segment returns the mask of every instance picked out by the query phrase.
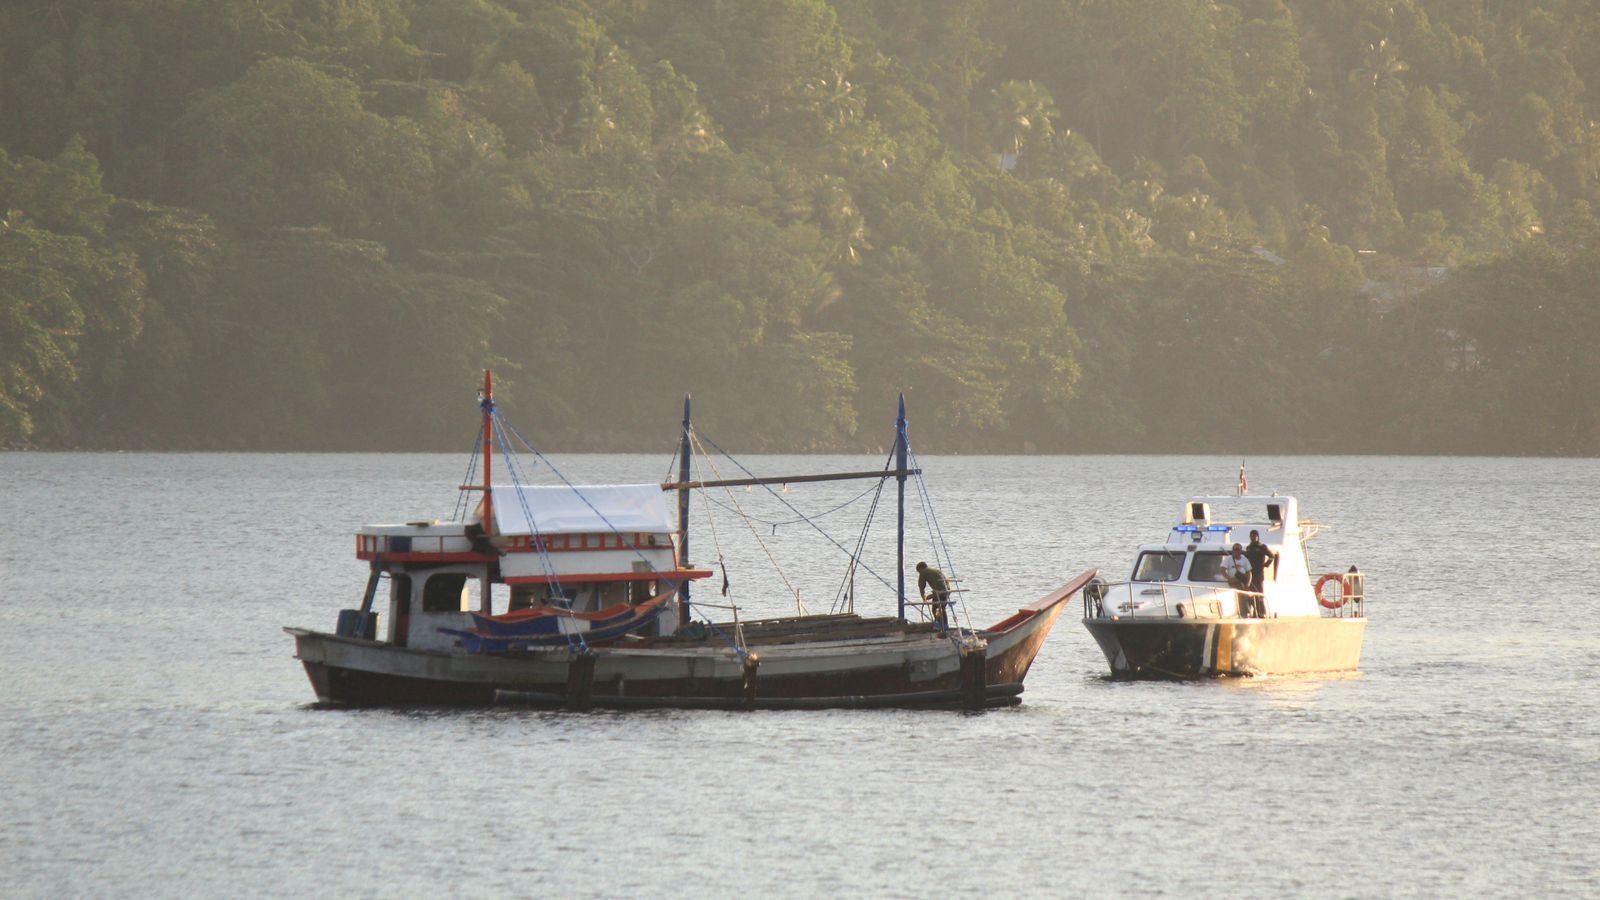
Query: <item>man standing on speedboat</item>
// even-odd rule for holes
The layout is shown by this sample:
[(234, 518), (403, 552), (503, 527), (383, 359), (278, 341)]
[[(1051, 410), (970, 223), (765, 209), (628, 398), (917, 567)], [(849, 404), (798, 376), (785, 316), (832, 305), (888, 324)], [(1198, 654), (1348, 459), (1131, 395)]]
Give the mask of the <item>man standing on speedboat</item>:
[(1249, 590), (1253, 596), (1250, 599), (1255, 615), (1259, 617), (1263, 612), (1263, 604), (1265, 569), (1272, 560), (1272, 553), (1260, 540), (1259, 530), (1251, 530), (1249, 543), (1244, 552), (1252, 567), (1249, 580)]

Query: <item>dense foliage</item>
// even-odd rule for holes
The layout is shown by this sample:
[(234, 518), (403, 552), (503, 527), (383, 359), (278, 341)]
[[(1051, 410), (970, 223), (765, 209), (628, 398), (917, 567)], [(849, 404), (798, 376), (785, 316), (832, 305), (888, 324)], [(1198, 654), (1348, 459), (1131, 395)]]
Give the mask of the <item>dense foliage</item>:
[(692, 391), (701, 425), (730, 449), (865, 449), (886, 444), (896, 394), (905, 391), (922, 450), (1600, 453), (1600, 420), (1585, 396), (1599, 386), (1600, 132), (1586, 85), (1600, 85), (1600, 13), (1586, 0), (14, 0), (0, 11), (0, 444), (23, 446), (450, 449), (470, 440), (478, 370), (496, 369), (503, 404), (541, 444), (572, 449), (664, 449), (672, 443), (679, 397)]

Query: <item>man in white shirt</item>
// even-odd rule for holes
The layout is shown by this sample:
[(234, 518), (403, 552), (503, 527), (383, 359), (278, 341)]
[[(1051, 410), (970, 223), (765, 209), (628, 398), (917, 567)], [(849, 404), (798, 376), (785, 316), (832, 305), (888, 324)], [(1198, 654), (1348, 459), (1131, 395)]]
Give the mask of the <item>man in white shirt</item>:
[(1242, 544), (1236, 543), (1232, 546), (1231, 553), (1223, 558), (1221, 570), (1230, 585), (1237, 590), (1248, 590), (1250, 583), (1250, 575), (1253, 569), (1249, 560), (1244, 554)]

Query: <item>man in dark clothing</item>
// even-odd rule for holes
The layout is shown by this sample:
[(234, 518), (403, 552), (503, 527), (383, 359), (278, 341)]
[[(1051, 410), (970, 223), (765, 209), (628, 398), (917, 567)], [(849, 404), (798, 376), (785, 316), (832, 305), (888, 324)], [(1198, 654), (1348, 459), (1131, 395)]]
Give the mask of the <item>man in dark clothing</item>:
[(918, 591), (924, 601), (931, 601), (932, 616), (935, 623), (942, 629), (948, 627), (948, 619), (947, 608), (950, 592), (945, 578), (939, 569), (931, 567), (925, 562), (919, 562), (916, 567), (918, 573)]
[(1250, 582), (1248, 589), (1255, 596), (1250, 599), (1257, 616), (1263, 615), (1264, 609), (1262, 594), (1264, 590), (1265, 572), (1266, 565), (1274, 560), (1272, 553), (1260, 540), (1259, 531), (1253, 529), (1250, 533), (1250, 542), (1244, 551), (1251, 564)]

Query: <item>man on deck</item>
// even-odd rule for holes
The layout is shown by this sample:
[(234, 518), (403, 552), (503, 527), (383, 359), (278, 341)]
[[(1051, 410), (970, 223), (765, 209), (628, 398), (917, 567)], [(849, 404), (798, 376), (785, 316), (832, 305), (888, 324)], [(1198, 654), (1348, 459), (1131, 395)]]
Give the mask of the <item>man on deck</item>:
[(1244, 552), (1251, 565), (1250, 583), (1248, 589), (1254, 596), (1250, 598), (1252, 608), (1257, 616), (1264, 615), (1263, 597), (1266, 567), (1274, 561), (1272, 552), (1260, 540), (1259, 530), (1251, 530), (1249, 543)]
[(945, 577), (939, 569), (931, 567), (925, 562), (919, 561), (916, 567), (918, 573), (918, 591), (924, 601), (931, 601), (931, 605), (933, 621), (942, 629), (948, 627), (947, 607), (950, 593)]

